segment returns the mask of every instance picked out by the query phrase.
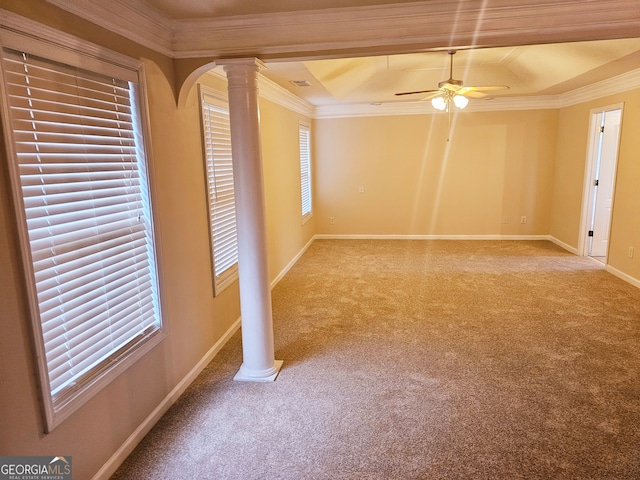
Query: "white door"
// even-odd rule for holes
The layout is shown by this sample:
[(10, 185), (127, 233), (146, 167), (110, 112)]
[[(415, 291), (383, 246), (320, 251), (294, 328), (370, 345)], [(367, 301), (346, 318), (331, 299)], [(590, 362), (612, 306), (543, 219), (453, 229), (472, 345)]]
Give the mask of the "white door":
[(597, 158), (595, 158), (592, 184), (594, 189), (594, 207), (592, 212), (589, 256), (596, 257), (607, 257), (608, 243), (613, 200), (613, 196), (620, 130), (621, 110), (603, 111), (598, 138)]

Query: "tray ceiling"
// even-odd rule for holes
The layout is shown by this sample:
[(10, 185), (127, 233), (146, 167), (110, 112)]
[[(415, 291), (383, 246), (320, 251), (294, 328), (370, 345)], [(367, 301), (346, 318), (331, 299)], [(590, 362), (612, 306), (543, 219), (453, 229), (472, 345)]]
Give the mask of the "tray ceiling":
[(456, 47), (454, 77), (469, 85), (505, 84), (511, 88), (499, 96), (518, 97), (559, 95), (640, 69), (640, 3), (636, 0), (565, 1), (509, 0), (431, 0), (425, 1), (351, 0), (46, 0), (57, 6), (175, 58), (222, 58), (256, 56), (268, 65), (263, 75), (295, 95), (316, 106), (356, 103), (416, 102), (420, 96), (394, 97), (396, 92), (437, 88), (438, 82), (449, 78), (447, 48)]

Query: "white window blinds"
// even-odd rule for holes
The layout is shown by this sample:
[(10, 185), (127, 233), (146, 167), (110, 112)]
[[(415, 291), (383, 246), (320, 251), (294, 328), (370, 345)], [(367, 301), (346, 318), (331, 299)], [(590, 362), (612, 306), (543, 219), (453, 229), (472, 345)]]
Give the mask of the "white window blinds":
[(59, 410), (86, 385), (92, 384), (133, 348), (160, 329), (161, 325), (146, 166), (137, 113), (136, 84), (79, 69), (4, 48), (4, 75), (16, 156), (18, 184), (21, 189), (44, 351), (46, 355), (46, 372), (54, 411)]
[(301, 195), (301, 210), (303, 222), (307, 220), (312, 215), (312, 201), (311, 178), (311, 164), (310, 141), (310, 128), (304, 125), (300, 125), (299, 130), (300, 167)]
[(215, 295), (237, 278), (237, 263), (238, 259), (235, 202), (231, 148), (231, 140), (228, 107), (220, 100), (210, 95), (202, 94), (203, 129), (209, 204), (209, 215), (211, 234)]

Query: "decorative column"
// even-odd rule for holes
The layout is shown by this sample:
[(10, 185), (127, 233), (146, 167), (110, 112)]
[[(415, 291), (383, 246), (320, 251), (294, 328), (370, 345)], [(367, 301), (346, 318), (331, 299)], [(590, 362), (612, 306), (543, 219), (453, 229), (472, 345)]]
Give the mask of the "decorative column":
[(274, 381), (283, 362), (274, 360), (274, 343), (270, 285), (268, 268), (266, 222), (260, 136), (258, 85), (258, 73), (264, 66), (257, 58), (221, 61), (227, 76), (236, 212), (238, 247), (238, 262), (242, 327), (243, 362), (234, 380), (266, 382)]

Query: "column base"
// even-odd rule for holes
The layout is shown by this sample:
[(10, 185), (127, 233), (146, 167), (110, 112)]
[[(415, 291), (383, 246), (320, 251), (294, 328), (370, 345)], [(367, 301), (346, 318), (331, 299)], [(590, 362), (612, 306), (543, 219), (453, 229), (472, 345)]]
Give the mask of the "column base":
[(282, 360), (275, 360), (273, 369), (268, 370), (259, 372), (251, 371), (245, 368), (244, 363), (240, 368), (238, 372), (234, 377), (233, 380), (238, 381), (261, 382), (273, 382), (276, 378), (279, 373), (282, 366), (283, 362)]

